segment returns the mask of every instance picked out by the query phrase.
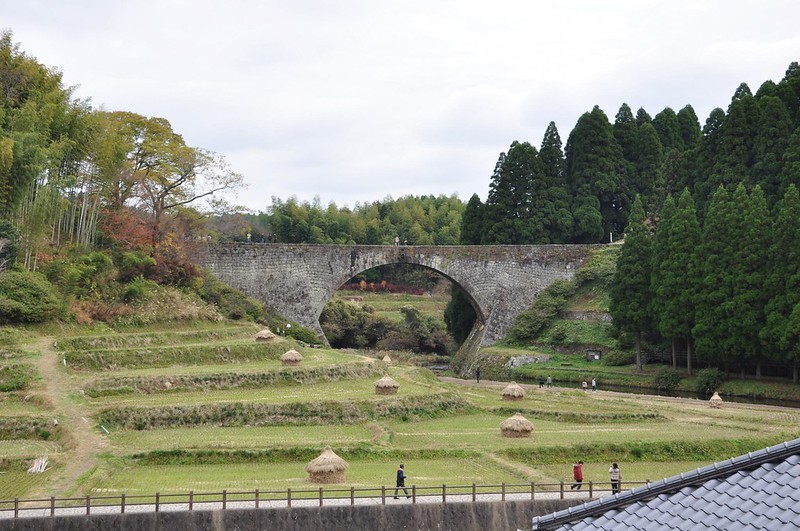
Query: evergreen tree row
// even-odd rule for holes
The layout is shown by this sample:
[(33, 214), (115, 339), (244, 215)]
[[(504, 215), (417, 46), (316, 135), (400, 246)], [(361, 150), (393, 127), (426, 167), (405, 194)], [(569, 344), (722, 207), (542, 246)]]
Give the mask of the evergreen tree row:
[(719, 108), (712, 110), (702, 130), (694, 109), (689, 104), (677, 112), (668, 107), (652, 117), (642, 108), (635, 115), (627, 104), (621, 105), (613, 124), (599, 107), (582, 115), (570, 133), (564, 150), (555, 123), (549, 123), (539, 151), (528, 142), (513, 142), (507, 152), (500, 154), (490, 181), (489, 192), (485, 205), (476, 194), (467, 203), (462, 221), (461, 242), (465, 244), (527, 244), (608, 242), (621, 235), (631, 210), (634, 196), (640, 196), (644, 210), (654, 216), (659, 213), (667, 196), (688, 188), (697, 203), (701, 220), (705, 215), (711, 196), (718, 187), (743, 183), (748, 191), (759, 184), (769, 209), (773, 208), (791, 183), (800, 182), (800, 66), (795, 62), (790, 65), (785, 76), (779, 83), (765, 82), (754, 96), (745, 83), (738, 87), (726, 112)]
[(749, 194), (744, 183), (739, 183), (733, 190), (719, 185), (709, 199), (704, 222), (699, 224), (696, 203), (687, 188), (676, 202), (670, 194), (665, 201), (660, 218), (654, 230), (639, 198), (634, 202), (624, 243), (618, 260), (610, 308), (616, 326), (635, 337), (637, 364), (641, 368), (641, 339), (648, 336), (653, 342), (663, 338), (671, 343), (674, 367), (678, 348), (686, 352), (687, 372), (692, 373), (692, 358), (725, 371), (754, 369), (758, 377), (763, 363), (792, 366), (793, 379), (797, 384), (800, 362), (800, 196), (797, 186), (791, 182), (771, 215), (765, 194), (757, 183)]

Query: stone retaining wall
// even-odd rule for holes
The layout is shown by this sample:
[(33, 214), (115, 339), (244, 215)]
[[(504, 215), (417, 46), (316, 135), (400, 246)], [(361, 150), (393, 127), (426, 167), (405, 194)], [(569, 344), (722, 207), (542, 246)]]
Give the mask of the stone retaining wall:
[(253, 509), (117, 514), (64, 516), (38, 518), (0, 519), (0, 531), (73, 531), (96, 530), (137, 531), (304, 531), (318, 529), (328, 531), (374, 530), (455, 531), (494, 531), (530, 529), (532, 517), (551, 513), (582, 503), (587, 500), (537, 500), (524, 501), (390, 505), (356, 506), (336, 506), (315, 508)]

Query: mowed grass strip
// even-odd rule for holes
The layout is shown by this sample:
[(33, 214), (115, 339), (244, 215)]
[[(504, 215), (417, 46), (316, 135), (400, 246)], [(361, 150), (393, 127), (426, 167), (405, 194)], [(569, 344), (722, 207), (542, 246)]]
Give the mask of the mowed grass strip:
[[(48, 456), (60, 453), (62, 449), (61, 445), (55, 441), (48, 441), (24, 439), (5, 439), (0, 441), (0, 458), (9, 459), (35, 458), (47, 455)], [(0, 484), (6, 481), (6, 477), (0, 474)]]
[(111, 350), (90, 350), (68, 351), (63, 354), (67, 366), (74, 370), (106, 370), (119, 368), (168, 367), (175, 365), (219, 364), (244, 362), (260, 360), (277, 360), (279, 356), (294, 346), (291, 342), (259, 343), (252, 341), (241, 341), (192, 345), (165, 346), (146, 348), (130, 348)]
[(193, 449), (252, 449), (300, 446), (306, 447), (319, 444), (322, 439), (329, 445), (352, 446), (358, 443), (367, 443), (375, 437), (375, 430), (362, 425), (333, 425), (324, 427), (324, 437), (320, 435), (320, 426), (218, 427), (210, 427), (163, 429), (140, 431), (114, 431), (109, 437), (112, 446), (118, 453), (145, 452), (156, 450)]
[(526, 393), (524, 399), (517, 401), (506, 401), (502, 399), (502, 391), (506, 384), (500, 384), (490, 388), (471, 386), (462, 389), (462, 393), (477, 404), (485, 408), (517, 408), (523, 410), (527, 409), (560, 413), (586, 414), (599, 413), (604, 415), (623, 414), (637, 415), (656, 411), (647, 404), (633, 403), (622, 400), (607, 400), (598, 405), (598, 401), (604, 399), (598, 394), (586, 393), (581, 391), (559, 388), (541, 389), (533, 385), (528, 384), (524, 386)]
[(138, 430), (200, 426), (253, 426), (349, 424), (371, 420), (394, 418), (429, 418), (473, 412), (475, 408), (454, 393), (439, 393), (434, 395), (416, 395), (366, 400), (300, 402), (256, 403), (229, 402), (218, 404), (197, 404), (144, 408), (119, 407), (102, 410), (98, 415), (99, 423), (110, 429), (133, 429)]
[(752, 429), (707, 425), (699, 430), (696, 423), (665, 420), (658, 422), (645, 422), (610, 424), (593, 424), (532, 420), (534, 430), (530, 438), (506, 438), (501, 436), (499, 424), (509, 416), (486, 414), (475, 414), (464, 416), (454, 416), (431, 420), (421, 420), (417, 422), (406, 422), (390, 421), (386, 423), (394, 445), (400, 448), (443, 448), (483, 449), (557, 447), (566, 447), (576, 444), (613, 444), (622, 441), (684, 441), (734, 439), (752, 437)]
[[(376, 398), (375, 383), (380, 377), (374, 376), (367, 378), (308, 384), (278, 385), (250, 389), (246, 388), (223, 389), (210, 392), (203, 390), (179, 391), (146, 395), (138, 394), (128, 394), (113, 396), (106, 396), (90, 399), (88, 403), (95, 406), (136, 407), (159, 407), (179, 405), (194, 405), (232, 403), (255, 403), (272, 404), (301, 403), (323, 399), (339, 401)], [(393, 376), (400, 384), (399, 396), (415, 396), (437, 392), (445, 392), (444, 388), (436, 387), (397, 375)]]
[(33, 400), (25, 400), (24, 396), (21, 396), (14, 393), (10, 393), (6, 395), (0, 394), (0, 410), (4, 417), (25, 416), (37, 416), (46, 414), (48, 407)]
[(101, 336), (77, 336), (62, 338), (54, 343), (54, 347), (61, 351), (90, 350), (148, 347), (191, 343), (192, 344), (233, 340), (253, 339), (260, 327), (252, 323), (237, 325), (229, 325), (218, 328), (183, 331), (173, 331), (134, 333), (116, 333), (112, 332)]
[[(212, 363), (201, 365), (175, 365), (171, 367), (167, 376), (163, 367), (116, 368), (104, 374), (112, 374), (116, 377), (146, 377), (187, 376), (229, 373), (242, 373), (259, 372), (269, 370), (280, 370), (283, 366), (278, 358), (265, 360)], [(368, 362), (377, 361), (363, 356), (330, 349), (310, 349), (297, 347), (294, 343), (287, 341), (282, 341), (275, 344), (282, 345), (278, 350), (282, 353), (290, 349), (294, 348), (302, 353), (304, 359), (300, 367), (304, 368)], [(77, 372), (70, 375), (77, 379), (83, 379), (88, 382), (97, 381), (97, 373), (83, 373)]]
[[(223, 489), (241, 491), (251, 491), (257, 488), (263, 491), (281, 491), (279, 495), (285, 498), (287, 488), (292, 488), (293, 496), (302, 497), (300, 490), (312, 491), (305, 496), (313, 497), (321, 485), (309, 483), (305, 469), (306, 462), (284, 462), (280, 463), (240, 463), (213, 465), (145, 465), (119, 466), (107, 471), (88, 481), (84, 494), (94, 494), (125, 493), (130, 495), (162, 493), (219, 492)], [(395, 472), (399, 462), (403, 462), (409, 478), (406, 483), (409, 488), (413, 485), (441, 488), (442, 484), (454, 485), (495, 484), (524, 479), (490, 460), (471, 458), (443, 458), (419, 460), (350, 460), (344, 484), (323, 485), (325, 489), (340, 489), (376, 487), (375, 496), (380, 496), (380, 486), (384, 485), (393, 489), (387, 493), (393, 495)]]
[(139, 376), (107, 378), (93, 381), (83, 388), (87, 396), (94, 397), (138, 393), (150, 393), (200, 390), (205, 391), (244, 388), (259, 388), (276, 385), (298, 384), (304, 385), (343, 380), (380, 376), (383, 372), (383, 364), (365, 362), (340, 365), (308, 367), (284, 367), (265, 372), (229, 372), (206, 374), (160, 376)]
[(25, 469), (28, 465), (20, 465), (11, 470), (3, 470), (0, 476), (0, 500), (9, 500), (8, 504), (0, 504), (0, 509), (8, 510), (13, 509), (13, 498), (19, 498), (24, 499), (26, 495), (37, 487), (45, 484), (52, 480), (56, 472), (52, 466), (42, 473), (30, 474)]

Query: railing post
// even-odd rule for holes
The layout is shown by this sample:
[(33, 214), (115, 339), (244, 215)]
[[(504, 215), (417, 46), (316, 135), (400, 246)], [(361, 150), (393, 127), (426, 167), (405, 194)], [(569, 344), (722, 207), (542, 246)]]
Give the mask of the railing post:
[(472, 483), (472, 502), (476, 502), (476, 484), (474, 483)]
[(442, 502), (445, 503), (446, 503), (446, 484), (443, 484), (442, 487)]
[(505, 482), (502, 482), (501, 485), (501, 501), (503, 501), (503, 503), (506, 499), (506, 486)]
[(352, 486), (351, 485), (350, 492), (350, 498), (351, 506), (355, 504), (355, 488)]
[(125, 512), (126, 496), (123, 492), (121, 495), (120, 510), (121, 514), (124, 514)]
[(291, 497), (291, 488), (287, 488), (287, 507), (291, 507), (292, 498)]
[(86, 515), (90, 515), (91, 499), (89, 495), (87, 495), (86, 498)]
[(562, 480), (560, 483), (560, 499), (564, 499), (564, 483)]
[(14, 500), (14, 518), (18, 518), (19, 514), (19, 498), (15, 497)]
[(412, 504), (416, 504), (416, 485), (412, 485)]
[(55, 496), (51, 496), (50, 501), (50, 516), (53, 517), (54, 517), (55, 513), (55, 500), (56, 500)]
[(535, 483), (533, 482), (531, 482), (530, 486), (531, 500), (534, 500), (535, 498)]
[(592, 498), (593, 492), (593, 483), (590, 479), (589, 484), (589, 497)]
[(155, 495), (155, 511), (156, 513), (159, 512), (160, 508), (160, 494), (158, 491)]
[(225, 510), (227, 505), (227, 490), (225, 489), (223, 489), (222, 494), (222, 509)]
[(319, 506), (322, 507), (323, 505), (323, 487), (319, 487)]
[(255, 508), (258, 509), (259, 507), (259, 490), (257, 487), (255, 490)]
[(386, 489), (385, 485), (382, 485), (381, 488), (381, 504), (384, 505), (386, 504)]
[(189, 495), (189, 511), (193, 511), (194, 497), (193, 490), (190, 490)]

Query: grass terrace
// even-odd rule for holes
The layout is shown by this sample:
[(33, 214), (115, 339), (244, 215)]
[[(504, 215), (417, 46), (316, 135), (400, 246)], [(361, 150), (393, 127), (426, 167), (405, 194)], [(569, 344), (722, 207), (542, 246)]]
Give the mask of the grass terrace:
[[(350, 463), (345, 488), (393, 485), (396, 464), (405, 462), (410, 485), (427, 486), (540, 482), (554, 483), (569, 479), (571, 462), (584, 459), (587, 478), (603, 482), (611, 459), (620, 461), (626, 481), (656, 479), (800, 435), (800, 412), (794, 409), (727, 403), (720, 409), (710, 409), (705, 401), (611, 393), (602, 389), (603, 373), (619, 369), (556, 356), (551, 360), (575, 379), (597, 374), (601, 391), (588, 394), (567, 386), (541, 390), (530, 384), (522, 402), (502, 401), (503, 383), (441, 380), (413, 364), (413, 354), (393, 355), (390, 368), (378, 360), (385, 354), (304, 347), (290, 339), (264, 345), (253, 340), (258, 325), (201, 322), (178, 327), (161, 326), (121, 331), (104, 328), (0, 332), (0, 342), (9, 337), (14, 357), (37, 372), (21, 390), (0, 393), (0, 497), (206, 491), (312, 489), (303, 467), (328, 444)], [(499, 424), (518, 410), (535, 424), (531, 439), (501, 438)], [(401, 385), (397, 395), (375, 395), (375, 382), (386, 372)], [(44, 455), (52, 456), (52, 468), (42, 475), (26, 474), (30, 459)], [(282, 367), (277, 357), (294, 347), (305, 357), (298, 367)], [(495, 355), (520, 355), (520, 350), (502, 346), (490, 347)], [(554, 364), (546, 368), (559, 381)]]

